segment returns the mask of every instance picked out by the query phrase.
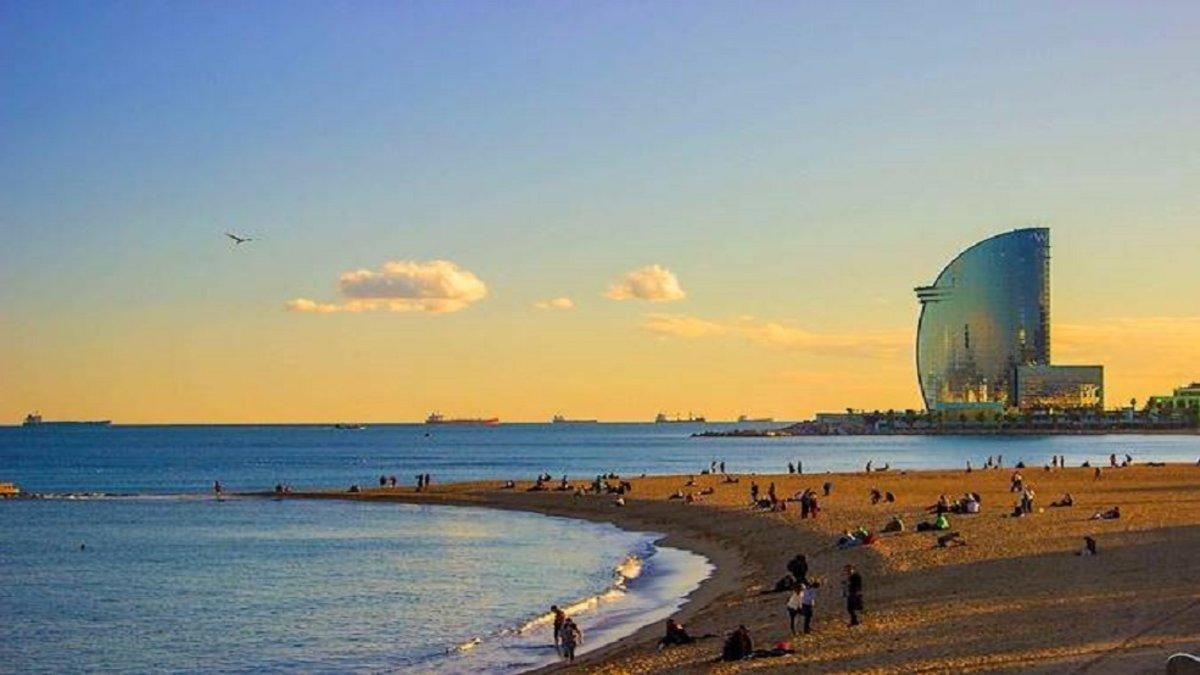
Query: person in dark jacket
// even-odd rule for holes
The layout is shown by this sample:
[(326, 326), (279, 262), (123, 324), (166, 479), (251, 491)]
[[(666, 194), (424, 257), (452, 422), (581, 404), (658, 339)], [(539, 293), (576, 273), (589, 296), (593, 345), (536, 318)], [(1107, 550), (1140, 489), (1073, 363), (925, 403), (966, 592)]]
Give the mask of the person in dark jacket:
[(753, 643), (748, 630), (744, 625), (739, 625), (739, 627), (728, 636), (725, 642), (722, 653), (722, 659), (725, 661), (738, 661), (749, 657), (753, 655)]
[(799, 554), (788, 562), (787, 568), (797, 583), (807, 583), (808, 579), (808, 572), (809, 566), (805, 555)]
[(858, 613), (864, 610), (863, 593), (863, 578), (853, 565), (846, 565), (844, 569), (845, 575), (843, 586), (847, 604), (847, 609), (850, 619), (849, 626), (856, 626), (860, 624)]

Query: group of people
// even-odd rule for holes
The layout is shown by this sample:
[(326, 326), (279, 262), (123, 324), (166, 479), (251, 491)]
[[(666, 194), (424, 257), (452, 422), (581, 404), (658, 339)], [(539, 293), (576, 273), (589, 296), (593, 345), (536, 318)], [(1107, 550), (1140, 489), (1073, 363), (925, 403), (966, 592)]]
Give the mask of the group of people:
[(575, 660), (577, 649), (583, 644), (583, 635), (581, 630), (575, 622), (560, 608), (556, 605), (552, 605), (551, 610), (553, 617), (553, 639), (556, 651), (564, 658), (571, 662)]
[(787, 466), (789, 474), (803, 474), (803, 466), (801, 460), (797, 459), (796, 463), (789, 462)]
[(429, 488), (432, 483), (432, 479), (430, 473), (416, 474), (416, 491), (420, 492)]

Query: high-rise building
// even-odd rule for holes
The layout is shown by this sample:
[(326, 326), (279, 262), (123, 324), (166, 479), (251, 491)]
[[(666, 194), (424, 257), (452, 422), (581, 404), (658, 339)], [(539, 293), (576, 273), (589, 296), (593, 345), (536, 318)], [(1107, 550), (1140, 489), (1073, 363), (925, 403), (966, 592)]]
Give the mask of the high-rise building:
[(960, 408), (965, 404), (1016, 405), (1015, 370), (1018, 366), (1050, 364), (1050, 298), (1049, 275), (1050, 249), (1048, 228), (1026, 228), (991, 237), (965, 250), (942, 270), (932, 285), (915, 289), (922, 306), (917, 335), (917, 368), (920, 387), (927, 409)]

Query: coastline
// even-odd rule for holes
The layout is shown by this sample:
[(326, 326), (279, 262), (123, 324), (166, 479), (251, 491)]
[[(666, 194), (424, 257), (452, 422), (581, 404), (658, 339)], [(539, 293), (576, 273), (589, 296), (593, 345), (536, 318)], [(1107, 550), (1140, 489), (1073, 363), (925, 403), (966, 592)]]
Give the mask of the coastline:
[[(683, 488), (685, 476), (634, 477), (624, 508), (615, 506), (611, 495), (576, 497), (564, 492), (526, 492), (528, 481), (506, 491), (499, 480), (439, 485), (419, 494), (410, 488), (371, 489), (358, 493), (323, 491), (292, 493), (289, 497), (479, 506), (606, 522), (628, 530), (666, 533), (659, 545), (685, 549), (706, 557), (716, 568), (673, 616), (695, 634), (723, 634), (744, 622), (763, 648), (787, 637), (782, 595), (763, 594), (785, 571), (784, 564), (794, 553), (807, 552), (814, 574), (826, 580), (814, 635), (795, 640), (796, 655), (715, 666), (720, 638), (660, 651), (654, 647), (663, 630), (657, 622), (580, 657), (573, 665), (555, 664), (536, 671), (645, 672), (766, 670), (781, 673), (804, 667), (851, 672), (990, 671), (1012, 670), (1114, 672), (1160, 668), (1169, 653), (1200, 650), (1200, 591), (1191, 580), (1200, 577), (1200, 466), (1176, 465), (1106, 470), (1098, 481), (1090, 469), (1024, 469), (1027, 481), (1037, 486), (1040, 507), (1069, 490), (1076, 498), (1075, 508), (1047, 509), (1026, 518), (1006, 518), (1012, 502), (1008, 487), (1011, 471), (895, 471), (875, 474), (741, 475), (739, 484), (722, 484), (720, 476), (696, 476), (696, 488)], [(982, 493), (986, 509), (978, 516), (951, 517), (970, 545), (945, 550), (932, 545), (931, 535), (910, 530), (940, 493), (959, 494), (968, 489)], [(829, 481), (836, 485), (818, 520), (801, 520), (795, 509), (774, 513), (749, 508), (746, 493), (752, 479), (764, 490), (775, 481), (782, 496)], [(837, 591), (840, 566), (855, 563), (868, 579), (866, 623), (853, 634), (845, 626)], [(884, 537), (878, 545), (840, 551), (831, 544), (841, 530), (861, 525), (876, 531), (892, 513), (903, 515), (910, 531)], [(667, 498), (674, 490), (709, 488), (715, 492), (692, 505)], [(1074, 555), (1085, 533), (1100, 541), (1101, 555), (1084, 559)], [(896, 492), (896, 504), (872, 506), (866, 496), (871, 487)], [(1093, 511), (1120, 504), (1122, 520), (1090, 521)], [(1120, 607), (1120, 619), (1063, 623), (1077, 616), (1110, 616)], [(994, 636), (985, 642), (974, 638), (983, 627)]]
[[(670, 616), (684, 623), (726, 596), (736, 594), (754, 566), (732, 543), (685, 526), (657, 527), (663, 521), (658, 517), (641, 513), (636, 509), (614, 509), (606, 498), (594, 509), (556, 504), (551, 501), (522, 499), (525, 494), (532, 497), (550, 494), (563, 497), (563, 493), (524, 493), (533, 482), (519, 482), (516, 491), (501, 491), (502, 481), (479, 481), (438, 486), (427, 492), (417, 492), (411, 489), (376, 489), (355, 493), (324, 491), (303, 491), (284, 495), (292, 499), (327, 499), (472, 507), (537, 513), (543, 515), (610, 524), (631, 532), (661, 532), (663, 536), (654, 542), (655, 547), (680, 549), (699, 556), (712, 565), (712, 572), (700, 582), (698, 588), (684, 597), (682, 606)], [(547, 673), (600, 664), (617, 654), (657, 641), (661, 634), (661, 626), (657, 622), (641, 626), (629, 635), (579, 655), (574, 664), (559, 663), (546, 665), (528, 672)], [(259, 497), (278, 497), (272, 493), (253, 493)]]

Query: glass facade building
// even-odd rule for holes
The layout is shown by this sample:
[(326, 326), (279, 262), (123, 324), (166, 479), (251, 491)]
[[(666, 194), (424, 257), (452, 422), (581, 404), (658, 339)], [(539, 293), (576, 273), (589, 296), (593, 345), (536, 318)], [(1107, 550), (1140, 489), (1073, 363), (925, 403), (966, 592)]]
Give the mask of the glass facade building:
[(1049, 282), (1050, 248), (1048, 228), (1024, 228), (989, 238), (965, 250), (941, 271), (932, 285), (915, 289), (922, 306), (917, 335), (917, 368), (920, 387), (927, 409), (963, 408), (964, 404), (1000, 404), (1009, 408), (1017, 405), (1016, 370), (1019, 366), (1050, 365), (1050, 293)]
[(1065, 410), (1085, 408), (1103, 408), (1103, 366), (1075, 366), (1027, 365), (1017, 367), (1015, 374), (1016, 407), (1025, 410)]

